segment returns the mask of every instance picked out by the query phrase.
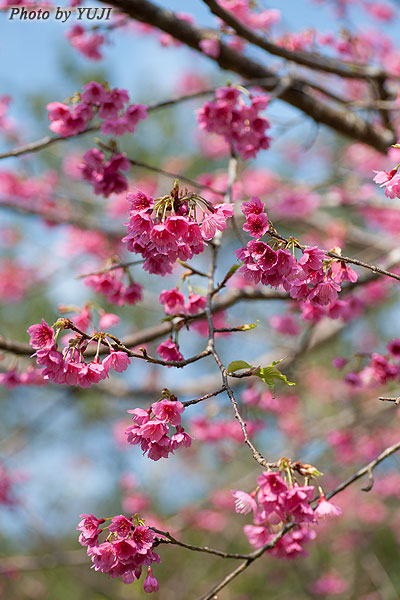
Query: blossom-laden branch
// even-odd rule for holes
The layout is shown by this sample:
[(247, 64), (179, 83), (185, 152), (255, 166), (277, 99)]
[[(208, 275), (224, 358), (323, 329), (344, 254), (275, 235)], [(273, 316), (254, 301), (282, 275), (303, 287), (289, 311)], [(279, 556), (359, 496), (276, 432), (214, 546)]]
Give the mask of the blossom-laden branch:
[[(379, 129), (372, 124), (349, 111), (336, 108), (321, 101), (308, 93), (307, 88), (301, 80), (293, 77), (290, 85), (285, 85), (281, 87), (280, 99), (297, 108), (317, 122), (324, 124), (344, 135), (353, 139), (364, 143), (382, 152), (386, 152), (388, 147), (396, 141), (395, 136), (391, 131)], [(161, 8), (147, 0), (112, 0), (111, 4), (134, 19), (154, 26), (169, 34), (174, 38), (201, 53), (205, 54), (202, 48), (202, 40), (207, 39), (207, 31), (199, 29), (179, 18), (173, 12)], [(218, 57), (211, 59), (222, 68), (236, 72), (246, 79), (261, 78), (270, 78), (271, 83), (261, 86), (269, 92), (279, 85), (279, 77), (273, 72), (260, 63), (247, 57), (220, 41)]]
[[(173, 329), (190, 322), (204, 319), (206, 316), (204, 310), (196, 315), (188, 317), (177, 317), (171, 321), (168, 321), (155, 326), (144, 329), (122, 339), (121, 344), (127, 348), (136, 347), (158, 339), (171, 333)], [(274, 300), (282, 300), (289, 299), (288, 294), (274, 290), (260, 290), (249, 288), (230, 290), (224, 297), (213, 303), (213, 313), (229, 308), (237, 303), (241, 301)], [(22, 356), (32, 356), (32, 347), (28, 344), (8, 339), (4, 336), (0, 335), (0, 349)], [(85, 356), (94, 356), (96, 353), (96, 349), (90, 346), (84, 352)], [(103, 354), (108, 350), (100, 348), (99, 355)]]
[[(327, 257), (333, 258), (344, 263), (354, 264), (355, 265), (371, 271), (375, 274), (385, 275), (386, 276), (400, 281), (400, 275), (377, 266), (369, 264), (361, 260), (345, 256), (334, 251), (322, 250)], [(267, 232), (272, 239), (273, 238), (283, 242), (288, 245), (291, 245), (304, 251), (307, 247), (293, 238), (288, 239), (280, 235), (272, 225)]]
[[(253, 562), (262, 556), (266, 550), (273, 548), (281, 538), (293, 528), (294, 524), (289, 523), (269, 542), (258, 549), (248, 554), (236, 553), (231, 553), (213, 549), (206, 546), (195, 546), (178, 540), (168, 532), (163, 531), (153, 527), (151, 529), (163, 537), (156, 539), (155, 545), (162, 544), (178, 545), (192, 551), (213, 554), (222, 558), (242, 559), (246, 561), (240, 565), (198, 600), (212, 600), (216, 594), (250, 566)], [(0, 567), (0, 572), (8, 572), (12, 567), (21, 570), (32, 570), (58, 567), (65, 564), (80, 565), (84, 562), (81, 552), (71, 551), (62, 554), (59, 558), (53, 555), (35, 556), (18, 556), (7, 559)], [(352, 476), (340, 484), (325, 496), (328, 500), (336, 495), (365, 475), (370, 473), (383, 461), (400, 450), (400, 442), (387, 448), (372, 461), (360, 469)]]
[(272, 55), (278, 56), (296, 64), (306, 66), (314, 70), (322, 71), (338, 75), (344, 78), (369, 80), (374, 79), (384, 79), (389, 76), (384, 70), (378, 67), (346, 62), (321, 56), (304, 51), (294, 51), (270, 42), (267, 38), (256, 33), (247, 27), (242, 23), (230, 12), (226, 10), (215, 0), (202, 0), (210, 9), (212, 13), (221, 19), (237, 33), (241, 37), (245, 39), (249, 42), (265, 50)]
[[(67, 136), (58, 135), (54, 136), (46, 136), (41, 139), (16, 147), (6, 152), (0, 153), (0, 160), (8, 158), (17, 157), (43, 150), (56, 143), (76, 138), (99, 130), (102, 125), (98, 124), (87, 128), (83, 131)], [(217, 88), (216, 87), (169, 99), (153, 104), (147, 106), (147, 113), (155, 112), (161, 109), (177, 105), (181, 103), (213, 94)], [(277, 81), (275, 77), (271, 78), (257, 78), (239, 83), (240, 86), (247, 87), (267, 84)], [(169, 176), (177, 176), (166, 171), (139, 161), (132, 160), (132, 164)], [(224, 195), (222, 192), (208, 188), (215, 193)], [(199, 185), (192, 180), (186, 180), (193, 185)], [(182, 179), (180, 174), (178, 178)]]
[[(229, 583), (243, 572), (256, 560), (264, 554), (266, 550), (273, 548), (285, 534), (289, 532), (295, 525), (294, 523), (287, 523), (273, 539), (263, 546), (249, 555), (244, 562), (231, 572), (218, 584), (217, 584), (204, 595), (197, 600), (213, 600), (216, 594), (229, 584)], [(372, 461), (357, 471), (355, 474), (344, 481), (326, 495), (326, 499), (329, 500), (359, 479), (368, 474), (371, 480), (373, 470), (383, 461), (400, 450), (400, 442), (399, 442), (387, 448)], [(372, 486), (368, 490), (365, 488), (367, 492)]]

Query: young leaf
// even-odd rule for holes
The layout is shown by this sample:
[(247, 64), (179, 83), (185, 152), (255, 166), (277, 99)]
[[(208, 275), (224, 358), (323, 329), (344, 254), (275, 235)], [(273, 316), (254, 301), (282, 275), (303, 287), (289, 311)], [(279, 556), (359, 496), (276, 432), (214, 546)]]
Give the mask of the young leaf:
[(244, 361), (240, 360), (236, 360), (236, 361), (231, 362), (229, 366), (227, 367), (227, 371), (232, 373), (239, 370), (246, 369), (250, 369), (252, 365), (250, 365)]
[(275, 385), (278, 380), (282, 381), (288, 385), (297, 385), (293, 382), (290, 382), (285, 375), (280, 372), (274, 365), (278, 364), (282, 359), (278, 361), (273, 361), (270, 366), (261, 368), (257, 371), (254, 374), (263, 380), (270, 389), (274, 392)]

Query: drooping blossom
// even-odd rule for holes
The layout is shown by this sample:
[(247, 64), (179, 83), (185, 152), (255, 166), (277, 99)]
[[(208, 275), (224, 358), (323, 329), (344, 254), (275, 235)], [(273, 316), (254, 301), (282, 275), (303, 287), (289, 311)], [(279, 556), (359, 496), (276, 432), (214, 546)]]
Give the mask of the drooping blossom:
[[(139, 408), (127, 411), (132, 415), (133, 425), (128, 428), (125, 432), (128, 444), (139, 445), (144, 453), (151, 459), (156, 461), (162, 458), (168, 458), (168, 456), (180, 447), (190, 447), (192, 438), (184, 429), (181, 425), (181, 415), (184, 410), (184, 405), (176, 399), (170, 399), (173, 397), (169, 393), (168, 398), (164, 397), (159, 401), (152, 404), (148, 411)], [(175, 433), (170, 433), (170, 427), (175, 427)]]
[(250, 104), (246, 104), (242, 98), (241, 93), (236, 87), (224, 87), (216, 89), (215, 100), (207, 102), (202, 108), (197, 111), (200, 128), (209, 132), (222, 135), (225, 139), (244, 160), (255, 158), (259, 150), (268, 148), (270, 144), (270, 139), (264, 132), (271, 126), (266, 118), (260, 116), (260, 111), (264, 110), (268, 103), (269, 97), (265, 95), (261, 96), (250, 96)]

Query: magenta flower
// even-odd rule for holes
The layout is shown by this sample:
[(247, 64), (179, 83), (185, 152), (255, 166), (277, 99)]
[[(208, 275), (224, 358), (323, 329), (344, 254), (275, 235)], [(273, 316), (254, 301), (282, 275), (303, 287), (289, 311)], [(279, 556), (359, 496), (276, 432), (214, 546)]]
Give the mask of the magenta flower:
[(249, 233), (249, 235), (253, 237), (258, 238), (262, 237), (267, 232), (269, 228), (269, 224), (267, 216), (265, 213), (255, 214), (252, 213), (247, 216), (246, 222), (243, 226), (243, 230)]
[(97, 546), (95, 545), (88, 549), (88, 553), (91, 557), (96, 571), (101, 571), (105, 573), (109, 572), (116, 563), (116, 555), (115, 548), (113, 544), (109, 542), (104, 542)]
[(243, 202), (241, 208), (243, 214), (247, 217), (251, 214), (259, 214), (263, 213), (265, 209), (265, 205), (261, 201), (259, 197), (253, 196), (250, 201)]
[(184, 312), (185, 298), (183, 294), (177, 288), (169, 290), (163, 290), (160, 295), (159, 298), (160, 303), (164, 305), (165, 313), (172, 315), (178, 314)]
[(141, 554), (145, 554), (151, 549), (156, 535), (153, 530), (146, 526), (137, 526), (134, 530), (132, 537), (132, 540), (135, 544), (137, 552)]
[(342, 512), (341, 508), (326, 499), (324, 494), (322, 492), (318, 501), (318, 504), (315, 510), (315, 515), (321, 519), (340, 516)]
[(49, 327), (45, 320), (42, 318), (42, 324), (35, 324), (29, 327), (27, 331), (30, 336), (30, 345), (35, 349), (48, 348), (52, 348), (54, 345), (54, 332), (53, 328)]
[(314, 272), (323, 273), (322, 267), (324, 258), (325, 260), (325, 255), (324, 251), (315, 246), (311, 247), (308, 247), (303, 250), (303, 255), (297, 263), (302, 266), (303, 270), (308, 274)]
[(206, 102), (202, 108), (197, 111), (200, 128), (223, 136), (227, 143), (233, 146), (234, 150), (246, 160), (252, 157), (256, 157), (258, 151), (269, 147), (270, 138), (265, 135), (265, 131), (271, 126), (268, 120), (260, 116), (259, 112), (266, 107), (268, 100), (267, 96), (250, 97), (250, 104), (246, 104), (241, 97), (240, 91), (234, 88), (226, 87), (215, 90), (215, 100)]
[(116, 371), (120, 373), (126, 370), (130, 364), (130, 360), (128, 356), (125, 352), (119, 351), (110, 350), (110, 353), (101, 363), (107, 374), (111, 367)]
[(182, 446), (187, 448), (191, 447), (192, 439), (193, 439), (181, 426), (177, 426), (175, 434), (171, 436), (171, 446), (172, 450), (175, 450)]
[(151, 419), (140, 427), (139, 434), (144, 438), (152, 442), (159, 442), (163, 436), (165, 436), (168, 432), (168, 426), (164, 422), (157, 419)]
[(190, 292), (187, 304), (185, 306), (185, 313), (192, 315), (196, 314), (204, 309), (206, 305), (207, 301), (206, 297)]
[(103, 103), (106, 99), (108, 94), (102, 85), (94, 81), (93, 81), (83, 86), (84, 91), (81, 95), (82, 101), (88, 104), (99, 105)]
[(102, 531), (98, 529), (99, 525), (106, 521), (103, 519), (97, 519), (92, 513), (91, 515), (85, 514), (79, 515), (84, 518), (78, 523), (77, 529), (82, 532), (79, 539), (80, 545), (88, 546), (96, 544), (98, 539), (99, 533)]
[(146, 211), (150, 209), (152, 210), (154, 205), (154, 200), (150, 196), (139, 190), (135, 193), (127, 193), (127, 199), (131, 204), (131, 212), (137, 212)]
[(251, 545), (252, 545), (256, 548), (259, 548), (263, 546), (271, 539), (271, 535), (267, 528), (263, 526), (249, 525), (245, 525), (243, 529), (245, 534), (247, 537)]
[(111, 523), (109, 526), (109, 531), (117, 534), (121, 538), (125, 538), (129, 536), (132, 531), (133, 527), (133, 523), (123, 515), (119, 515), (112, 518)]
[(108, 376), (107, 372), (103, 364), (93, 361), (89, 363), (81, 363), (81, 368), (79, 372), (78, 380), (78, 384), (82, 387), (88, 387), (104, 379)]
[(341, 261), (333, 261), (331, 268), (332, 278), (335, 282), (339, 284), (344, 281), (348, 281), (353, 283), (357, 281), (358, 277), (358, 273), (348, 265)]
[(342, 594), (348, 590), (348, 586), (347, 582), (340, 577), (337, 573), (331, 572), (323, 575), (314, 583), (310, 586), (310, 590), (314, 593), (322, 596), (333, 595), (337, 595)]
[(158, 591), (159, 587), (159, 584), (156, 578), (153, 576), (151, 567), (148, 567), (147, 576), (143, 584), (143, 588), (146, 593), (150, 593)]
[(338, 292), (341, 290), (340, 285), (331, 279), (326, 279), (317, 284), (310, 292), (308, 299), (313, 303), (321, 306), (325, 306), (335, 301), (338, 297)]
[(383, 171), (378, 171), (376, 175), (373, 179), (381, 188), (385, 186), (385, 195), (392, 199), (399, 196), (400, 190), (400, 176), (398, 173), (397, 169), (393, 169), (393, 170), (389, 172)]
[(157, 349), (157, 353), (160, 355), (163, 360), (168, 361), (182, 361), (183, 357), (179, 350), (178, 346), (172, 341), (172, 338), (169, 338), (167, 341), (160, 344)]
[(257, 503), (251, 495), (239, 490), (231, 490), (231, 493), (234, 498), (235, 502), (235, 512), (242, 514), (247, 514), (251, 512), (251, 511), (256, 512), (257, 510)]
[(199, 41), (199, 46), (203, 52), (205, 54), (213, 58), (218, 58), (220, 51), (220, 43), (218, 39), (212, 38), (206, 38)]
[(151, 407), (152, 411), (156, 417), (160, 420), (175, 426), (181, 425), (181, 415), (184, 411), (184, 407), (182, 403), (178, 401), (173, 401), (166, 399), (164, 399), (157, 402), (153, 403)]

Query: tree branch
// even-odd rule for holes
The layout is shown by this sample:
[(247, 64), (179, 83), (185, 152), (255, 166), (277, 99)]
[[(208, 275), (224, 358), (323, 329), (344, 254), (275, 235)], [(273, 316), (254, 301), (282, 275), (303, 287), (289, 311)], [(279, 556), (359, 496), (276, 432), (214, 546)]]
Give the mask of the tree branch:
[[(382, 130), (377, 128), (367, 121), (347, 110), (342, 110), (324, 103), (306, 92), (306, 86), (299, 80), (292, 78), (291, 84), (282, 88), (280, 99), (297, 108), (316, 121), (326, 125), (338, 132), (368, 145), (381, 152), (386, 152), (387, 148), (396, 141), (395, 136), (388, 129)], [(206, 31), (199, 29), (180, 19), (172, 12), (161, 8), (146, 0), (112, 0), (111, 4), (138, 21), (150, 24), (168, 33), (176, 39), (204, 55), (199, 44), (207, 35)], [(269, 92), (279, 85), (279, 77), (261, 64), (243, 55), (220, 41), (220, 55), (214, 61), (222, 68), (236, 72), (246, 79), (261, 78), (270, 78), (271, 83), (261, 86)], [(109, 0), (100, 0), (110, 5)]]
[(303, 51), (293, 51), (277, 45), (271, 42), (265, 37), (260, 35), (248, 28), (230, 12), (226, 10), (215, 0), (203, 0), (213, 14), (221, 19), (237, 33), (241, 37), (271, 54), (310, 68), (314, 70), (322, 71), (334, 74), (344, 78), (359, 79), (379, 79), (386, 77), (386, 73), (382, 69), (378, 67), (346, 62), (340, 60), (321, 56), (311, 53)]

